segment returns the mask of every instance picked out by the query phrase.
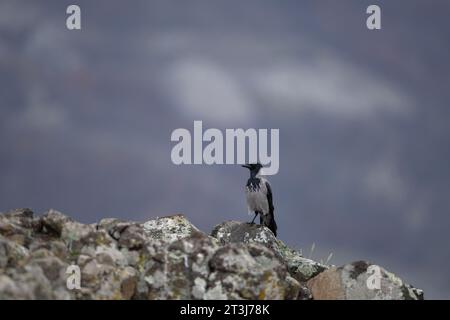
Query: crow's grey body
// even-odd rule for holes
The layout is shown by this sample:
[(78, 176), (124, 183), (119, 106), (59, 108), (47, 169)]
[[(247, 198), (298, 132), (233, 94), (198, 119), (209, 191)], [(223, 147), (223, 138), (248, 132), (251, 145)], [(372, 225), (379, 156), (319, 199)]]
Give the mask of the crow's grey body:
[(267, 197), (267, 190), (266, 183), (268, 183), (266, 179), (259, 177), (250, 178), (247, 183), (245, 190), (248, 209), (249, 215), (255, 212), (260, 212), (265, 215), (269, 213), (269, 205)]
[(254, 164), (243, 166), (250, 169), (250, 177), (247, 182), (245, 189), (245, 191), (248, 209), (249, 214), (256, 213), (252, 223), (259, 213), (260, 219), (260, 223), (268, 227), (273, 232), (276, 237), (277, 233), (277, 226), (274, 217), (274, 211), (271, 187), (269, 183), (266, 179), (259, 176), (259, 171), (262, 166), (259, 164)]

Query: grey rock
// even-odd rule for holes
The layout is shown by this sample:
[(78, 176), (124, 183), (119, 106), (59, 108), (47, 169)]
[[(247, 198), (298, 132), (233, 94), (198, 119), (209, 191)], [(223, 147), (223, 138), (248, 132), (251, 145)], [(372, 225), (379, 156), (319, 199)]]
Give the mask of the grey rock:
[(42, 270), (47, 279), (53, 283), (59, 281), (64, 278), (65, 271), (68, 265), (62, 262), (59, 258), (52, 256), (49, 257), (33, 259), (33, 263), (39, 266)]
[(272, 251), (258, 244), (247, 246), (240, 244), (230, 244), (222, 247), (209, 237), (199, 232), (194, 232), (192, 235), (172, 242), (163, 250), (159, 247), (153, 247), (151, 258), (146, 261), (145, 269), (140, 281), (146, 284), (147, 290), (144, 291), (149, 299), (283, 299), (297, 297), (299, 284), (295, 279), (290, 278), (286, 268), (279, 260)]
[(24, 285), (18, 283), (10, 277), (4, 274), (0, 274), (0, 300), (13, 300), (11, 299), (19, 300), (32, 299), (33, 297)]
[(133, 224), (126, 227), (120, 235), (118, 242), (118, 246), (127, 248), (130, 250), (138, 250), (142, 249), (145, 245), (147, 240), (146, 235), (142, 226), (137, 224)]
[(3, 215), (0, 215), (0, 234), (6, 238), (15, 242), (20, 245), (29, 245), (32, 241), (36, 230), (40, 229), (40, 221), (38, 218), (34, 218), (32, 210), (27, 209), (18, 209), (7, 212)]
[(300, 289), (300, 284), (290, 276), (286, 267), (276, 256), (273, 251), (259, 244), (250, 244), (246, 245), (241, 243), (239, 244), (229, 244), (224, 246), (217, 251), (211, 260), (210, 266), (213, 271), (209, 278), (211, 290), (219, 291), (220, 286), (223, 296), (229, 299), (293, 299), (297, 297)]
[(22, 246), (14, 241), (9, 240), (0, 235), (0, 270), (8, 267), (13, 268), (23, 265), (28, 258), (29, 254), (29, 250), (23, 246)]
[(191, 299), (196, 295), (198, 299), (198, 292), (192, 293), (192, 287), (196, 285), (196, 278), (206, 279), (210, 273), (209, 261), (214, 253), (218, 248), (207, 236), (198, 232), (188, 237), (173, 241), (164, 246), (155, 243), (147, 248), (149, 258), (145, 262), (144, 271), (141, 276), (141, 282), (146, 284), (147, 288), (147, 298), (152, 299)]
[(335, 267), (323, 272), (309, 281), (307, 285), (311, 291), (312, 295), (315, 300), (423, 300), (423, 292), (402, 281), (399, 277), (379, 266), (363, 261), (358, 261), (337, 268)]
[(42, 216), (41, 220), (42, 232), (51, 235), (58, 237), (61, 236), (62, 231), (64, 226), (68, 223), (73, 221), (72, 219), (55, 210), (51, 209)]
[(134, 268), (130, 267), (125, 267), (121, 272), (119, 276), (120, 277), (121, 285), (121, 291), (122, 299), (130, 300), (134, 295), (135, 295), (138, 277), (138, 273)]
[(216, 226), (212, 231), (211, 236), (217, 238), (222, 245), (230, 243), (257, 243), (273, 250), (278, 257), (285, 263), (292, 277), (302, 282), (305, 282), (329, 267), (327, 266), (303, 257), (301, 253), (290, 248), (274, 236), (272, 232), (267, 228), (261, 225), (247, 223), (235, 221), (227, 221)]
[(20, 208), (18, 209), (14, 209), (5, 213), (4, 216), (8, 218), (19, 218), (32, 219), (34, 216), (34, 214), (32, 210), (28, 208)]
[(34, 264), (29, 264), (31, 265), (26, 265), (23, 269), (19, 270), (10, 275), (13, 280), (14, 280), (17, 291), (21, 293), (18, 299), (34, 299), (43, 300), (54, 299), (54, 295), (51, 283), (46, 277), (44, 273), (40, 267)]
[(194, 232), (199, 232), (199, 230), (193, 225), (182, 215), (174, 215), (172, 216), (163, 217), (148, 221), (143, 225), (145, 231), (151, 238), (169, 242), (181, 239), (190, 236)]

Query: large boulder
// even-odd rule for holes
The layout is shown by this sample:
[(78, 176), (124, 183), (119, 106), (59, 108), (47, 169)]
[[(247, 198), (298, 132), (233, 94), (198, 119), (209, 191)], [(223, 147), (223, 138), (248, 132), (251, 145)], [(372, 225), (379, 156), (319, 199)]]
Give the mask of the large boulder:
[(199, 230), (192, 224), (182, 215), (178, 214), (178, 215), (163, 217), (148, 221), (143, 224), (144, 231), (153, 239), (159, 239), (163, 241), (173, 241), (185, 238), (190, 236), (195, 232), (199, 232)]
[[(229, 244), (224, 246), (217, 251), (211, 260), (210, 265), (212, 272), (209, 277), (210, 291), (210, 298), (247, 299), (294, 299), (298, 297), (300, 285), (296, 280), (289, 276), (287, 269), (272, 251), (263, 246), (256, 244), (246, 245), (242, 244)], [(221, 293), (219, 288), (223, 288)]]
[(298, 294), (299, 285), (294, 279), (290, 279), (286, 269), (271, 251), (262, 246), (251, 247), (232, 245), (222, 247), (216, 244), (212, 239), (201, 233), (196, 233), (191, 236), (172, 242), (166, 247), (152, 247), (153, 251), (146, 261), (144, 270), (141, 276), (141, 297), (151, 299), (294, 299)]
[(222, 245), (231, 243), (260, 244), (272, 250), (275, 254), (287, 267), (291, 275), (300, 282), (305, 282), (327, 269), (327, 266), (303, 257), (301, 253), (295, 250), (290, 248), (280, 240), (276, 238), (272, 232), (267, 228), (261, 225), (235, 221), (227, 221), (216, 226), (212, 231), (211, 236), (215, 237)]
[(423, 300), (423, 295), (422, 290), (417, 289), (408, 284), (404, 283), (399, 277), (379, 266), (363, 261), (362, 260), (336, 268), (336, 266), (325, 271), (308, 281), (307, 286), (311, 291), (312, 295), (315, 300)]

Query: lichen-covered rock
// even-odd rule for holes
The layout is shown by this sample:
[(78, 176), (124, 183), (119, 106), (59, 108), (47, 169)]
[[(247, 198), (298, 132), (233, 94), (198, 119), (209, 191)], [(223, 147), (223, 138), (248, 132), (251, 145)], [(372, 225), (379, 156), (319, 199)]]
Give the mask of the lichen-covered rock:
[(272, 232), (267, 228), (261, 225), (235, 221), (228, 221), (216, 226), (210, 236), (217, 238), (221, 244), (236, 243), (257, 243), (273, 250), (278, 257), (286, 264), (291, 275), (299, 281), (304, 282), (310, 279), (321, 272), (327, 269), (328, 267), (309, 259), (304, 258), (301, 253), (286, 246), (283, 242), (276, 238)]
[[(334, 286), (335, 297), (365, 297), (367, 293), (357, 287), (367, 271), (359, 265), (348, 272), (344, 268), (336, 273), (323, 272), (327, 267), (305, 258), (274, 237), (271, 231), (265, 227), (236, 222), (226, 222), (216, 227), (210, 236), (201, 232), (182, 215), (178, 215), (154, 219), (143, 223), (113, 219), (104, 219), (96, 224), (82, 224), (55, 210), (49, 210), (40, 217), (34, 215), (30, 209), (18, 209), (0, 215), (0, 299), (303, 299), (320, 298), (325, 285)], [(383, 283), (394, 284), (389, 295), (376, 296), (385, 298), (414, 297), (420, 295), (420, 291), (404, 284), (392, 274), (385, 272), (386, 278)], [(80, 288), (68, 288), (68, 277), (75, 275), (70, 270), (79, 270)], [(339, 281), (351, 287), (340, 292)], [(304, 282), (312, 278), (307, 287)]]
[(141, 281), (146, 287), (147, 298), (152, 299), (199, 299), (203, 298), (193, 288), (199, 280), (195, 279), (206, 279), (210, 273), (210, 269), (208, 263), (214, 253), (218, 248), (209, 238), (198, 231), (189, 237), (174, 241), (163, 247), (156, 245), (149, 247), (149, 258), (145, 263), (144, 271), (141, 277)]
[(73, 221), (70, 217), (66, 216), (59, 212), (55, 210), (51, 209), (42, 216), (41, 220), (41, 224), (43, 233), (51, 234), (58, 237), (61, 236), (63, 228)]
[(33, 217), (33, 212), (29, 209), (17, 209), (8, 212), (3, 215), (0, 215), (0, 234), (6, 238), (20, 245), (28, 245), (32, 242), (33, 238), (33, 232), (38, 229), (40, 229), (40, 220)]
[(403, 282), (402, 280), (392, 273), (379, 266), (373, 265), (364, 261), (359, 261), (336, 268), (335, 267), (323, 272), (307, 282), (307, 286), (311, 291), (313, 299), (320, 300), (423, 300), (423, 294), (422, 290), (417, 289)]
[(300, 284), (294, 279), (290, 277), (286, 267), (276, 256), (274, 252), (259, 244), (251, 244), (245, 245), (241, 243), (239, 244), (229, 244), (217, 250), (210, 263), (210, 267), (213, 271), (209, 278), (210, 286), (216, 287), (220, 286), (221, 290), (214, 289), (229, 299), (293, 299), (297, 298), (300, 288)]
[(193, 225), (182, 215), (175, 215), (171, 216), (163, 217), (153, 220), (150, 220), (144, 223), (143, 227), (146, 234), (152, 238), (170, 242), (173, 241), (188, 237), (194, 232), (199, 232), (199, 230)]
[(18, 267), (28, 258), (29, 254), (29, 250), (23, 246), (0, 235), (0, 270), (9, 267)]
[(222, 247), (209, 237), (199, 232), (195, 232), (190, 236), (171, 242), (166, 248), (152, 247), (152, 254), (145, 264), (145, 270), (141, 276), (140, 287), (144, 287), (143, 293), (150, 299), (289, 299), (297, 298), (299, 290), (299, 285), (297, 281), (289, 277), (287, 269), (278, 259), (273, 252), (262, 246), (256, 244), (248, 246), (233, 244)]

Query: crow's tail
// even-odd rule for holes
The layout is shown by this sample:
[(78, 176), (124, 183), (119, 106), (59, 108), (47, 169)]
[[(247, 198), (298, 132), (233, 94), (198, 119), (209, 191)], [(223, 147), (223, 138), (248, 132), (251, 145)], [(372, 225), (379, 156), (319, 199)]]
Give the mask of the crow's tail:
[(272, 231), (275, 236), (277, 236), (277, 224), (276, 224), (273, 211), (272, 210), (266, 215), (260, 215), (260, 224), (261, 224), (267, 227)]

